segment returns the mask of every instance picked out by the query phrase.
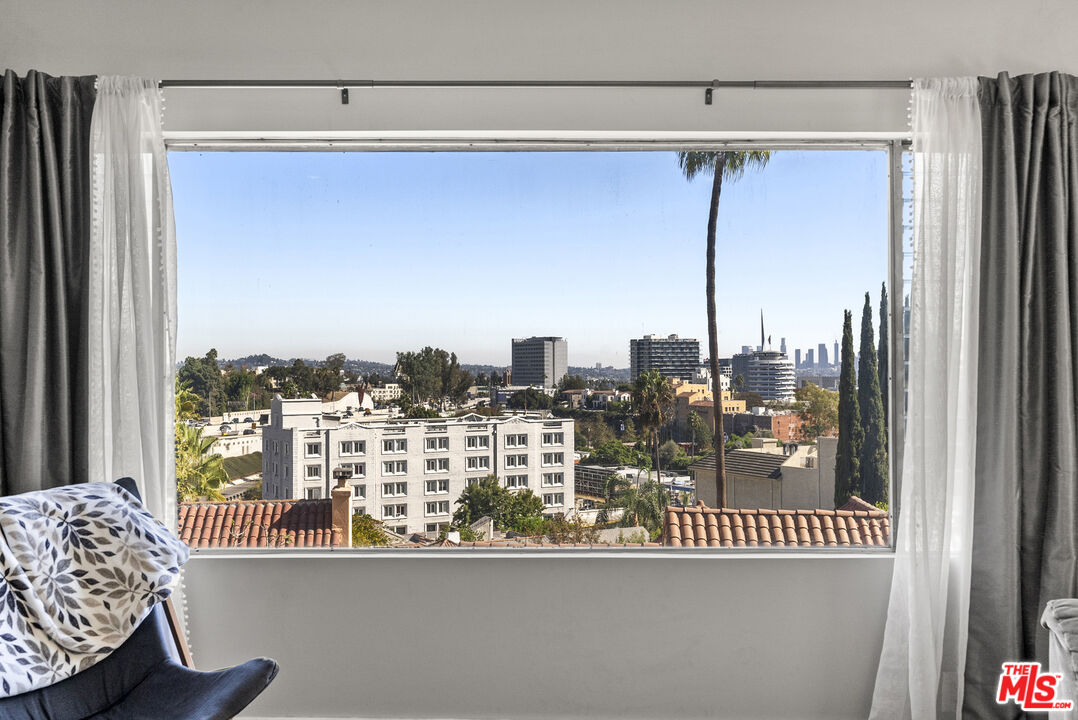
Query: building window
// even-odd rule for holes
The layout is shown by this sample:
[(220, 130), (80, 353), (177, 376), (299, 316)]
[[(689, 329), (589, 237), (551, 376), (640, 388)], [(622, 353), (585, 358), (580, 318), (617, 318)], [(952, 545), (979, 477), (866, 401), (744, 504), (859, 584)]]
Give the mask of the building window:
[(353, 485), (353, 498), (358, 499), (366, 499), (366, 485), (364, 484)]
[(398, 475), (407, 474), (407, 460), (402, 460), (400, 461), (384, 461), (382, 474), (385, 475)]
[(366, 510), (365, 506), (359, 506), (353, 508), (353, 515), (366, 515)]
[(543, 502), (545, 507), (559, 507), (564, 505), (564, 493), (543, 493)]
[(387, 439), (382, 441), (382, 452), (385, 454), (394, 454), (407, 452), (407, 439), (400, 438), (402, 439)]
[(424, 452), (448, 451), (449, 447), (449, 437), (430, 437), (425, 439), (425, 443)]
[(489, 449), (490, 437), (489, 435), (472, 435), (466, 437), (466, 450), (484, 450)]
[(431, 458), (426, 460), (425, 465), (425, 473), (443, 473), (449, 471), (449, 458)]
[(505, 481), (505, 487), (510, 489), (527, 488), (528, 486), (528, 475), (507, 475)]
[(305, 465), (305, 479), (310, 480), (321, 479), (321, 465)]
[(425, 503), (425, 515), (448, 515), (450, 511), (450, 505), (449, 501), (434, 501)]
[(382, 497), (399, 497), (407, 495), (407, 482), (391, 482), (382, 484)]
[(490, 470), (490, 456), (473, 456), (466, 458), (466, 470), (470, 471), (479, 470)]
[(505, 460), (505, 467), (508, 468), (527, 467), (528, 463), (527, 464), (528, 456), (525, 454), (520, 454), (516, 455), (506, 455)]
[(321, 442), (309, 442), (305, 444), (305, 457), (310, 458), (321, 457)]
[(542, 458), (542, 462), (543, 466), (560, 465), (564, 464), (564, 454), (559, 452), (560, 453), (543, 453)]
[(365, 463), (342, 463), (340, 467), (352, 470), (352, 479), (365, 477)]
[(398, 519), (407, 517), (407, 504), (389, 504), (383, 505), (382, 512), (382, 519)]
[(322, 488), (307, 488), (306, 491), (306, 498), (310, 500), (318, 500), (322, 498)]
[(561, 431), (555, 433), (543, 433), (542, 438), (542, 445), (564, 445), (564, 435)]
[(448, 527), (449, 523), (426, 523), (425, 528), (425, 532), (429, 533), (433, 533), (440, 532), (444, 528)]
[(340, 455), (365, 455), (365, 441), (353, 440), (340, 441)]
[(509, 434), (505, 436), (505, 447), (509, 448), (526, 447), (528, 436), (525, 434)]
[(564, 486), (564, 474), (559, 472), (557, 473), (544, 473), (542, 483), (544, 487), (555, 486)]
[(391, 531), (399, 535), (407, 535), (407, 526), (403, 525), (391, 527)]
[(472, 477), (466, 479), (466, 487), (471, 487), (481, 482), (484, 479), (481, 477)]
[(425, 482), (425, 494), (445, 494), (449, 492), (449, 479), (438, 479), (436, 480), (429, 480)]

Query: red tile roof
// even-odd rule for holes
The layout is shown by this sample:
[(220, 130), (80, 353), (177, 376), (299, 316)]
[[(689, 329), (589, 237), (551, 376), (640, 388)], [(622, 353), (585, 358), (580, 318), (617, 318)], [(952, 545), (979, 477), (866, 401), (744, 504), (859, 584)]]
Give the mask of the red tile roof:
[(178, 531), (180, 538), (192, 548), (246, 547), (301, 548), (335, 547), (341, 544), (340, 531), (332, 531), (332, 499), (317, 500), (271, 500), (180, 503)]
[(857, 496), (851, 496), (849, 500), (842, 506), (838, 510), (855, 511), (861, 510), (871, 512), (878, 511), (880, 510)]
[(888, 547), (890, 542), (889, 520), (886, 512), (874, 508), (870, 511), (827, 510), (713, 509), (700, 505), (692, 508), (667, 508), (662, 544), (673, 547), (845, 547), (857, 546)]

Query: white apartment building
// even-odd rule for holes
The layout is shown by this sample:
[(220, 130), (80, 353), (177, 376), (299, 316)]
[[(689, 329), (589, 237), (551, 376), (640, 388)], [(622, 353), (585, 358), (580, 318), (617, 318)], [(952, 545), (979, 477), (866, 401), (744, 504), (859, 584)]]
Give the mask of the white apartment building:
[(367, 392), (374, 402), (381, 403), (391, 402), (399, 399), (402, 393), (401, 386), (397, 383), (385, 383), (384, 385), (367, 389)]
[(286, 400), (276, 396), (271, 403), (271, 423), (263, 429), (263, 498), (272, 499), (329, 497), (334, 467), (347, 466), (353, 471), (353, 511), (369, 514), (398, 533), (436, 532), (450, 522), (458, 498), (468, 485), (494, 473), (502, 485), (513, 490), (529, 489), (542, 499), (549, 515), (574, 509), (574, 421), (528, 414), (495, 419), (474, 414), (457, 418), (341, 421), (335, 416), (323, 414), (319, 399)]

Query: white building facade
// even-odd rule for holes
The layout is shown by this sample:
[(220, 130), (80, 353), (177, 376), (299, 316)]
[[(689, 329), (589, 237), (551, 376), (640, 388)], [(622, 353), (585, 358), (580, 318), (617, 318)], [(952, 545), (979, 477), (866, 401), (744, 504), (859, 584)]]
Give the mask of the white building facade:
[(272, 403), (270, 425), (263, 429), (263, 497), (267, 499), (326, 498), (334, 484), (332, 470), (343, 465), (352, 470), (353, 511), (368, 514), (398, 533), (434, 533), (450, 523), (457, 499), (468, 485), (494, 473), (502, 485), (517, 492), (527, 488), (543, 500), (546, 514), (564, 513), (574, 508), (574, 421), (534, 415), (493, 418), (473, 414), (457, 418), (361, 421), (342, 423), (335, 417), (322, 414), (319, 400), (286, 400), (276, 397)]

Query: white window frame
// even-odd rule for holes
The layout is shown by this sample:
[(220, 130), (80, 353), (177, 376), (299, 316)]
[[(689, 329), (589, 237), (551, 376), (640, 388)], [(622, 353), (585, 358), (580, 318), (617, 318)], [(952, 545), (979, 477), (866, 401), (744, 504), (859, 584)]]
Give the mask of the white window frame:
[(542, 478), (542, 487), (564, 487), (565, 484), (563, 472), (554, 472), (552, 473), (543, 473)]
[[(424, 502), (424, 517), (437, 516), (446, 516), (450, 514), (450, 502), (447, 500), (436, 500)], [(434, 510), (430, 510), (433, 505)]]
[[(408, 517), (407, 503), (391, 503), (382, 505), (382, 520), (396, 520), (403, 519)], [(387, 514), (387, 510), (392, 511)]]
[(490, 435), (467, 435), (465, 446), (466, 451), (488, 451), (490, 448)]
[(406, 497), (408, 493), (407, 490), (407, 481), (397, 481), (395, 482), (388, 482), (382, 483), (381, 490), (381, 497), (386, 498), (393, 498)]
[(529, 476), (526, 474), (514, 474), (506, 476), (504, 486), (508, 489), (523, 489), (529, 487)]
[[(339, 442), (339, 453), (341, 457), (350, 456), (362, 456), (366, 454), (365, 449), (366, 442), (362, 440), (343, 440)], [(345, 450), (346, 444), (349, 448), (349, 450)]]
[(542, 435), (542, 446), (564, 446), (564, 432), (544, 432)]
[(440, 478), (438, 479), (426, 480), (424, 484), (424, 495), (432, 495), (449, 494), (449, 478)]
[(564, 492), (560, 492), (556, 493), (543, 493), (543, 500), (544, 508), (564, 507)]
[(382, 454), (403, 454), (407, 453), (407, 438), (382, 438)]
[(470, 472), (484, 470), (490, 470), (490, 455), (485, 456), (472, 456), (466, 457), (466, 471)]
[(366, 500), (366, 483), (363, 484), (357, 484), (353, 485), (353, 500)]
[(424, 452), (447, 452), (449, 449), (449, 437), (447, 436), (424, 437)]
[[(319, 441), (314, 442), (306, 441), (304, 443), (304, 459), (313, 458), (318, 458), (322, 457), (321, 448), (323, 444)], [(312, 453), (310, 448), (315, 446), (316, 450)]]
[[(309, 464), (305, 465), (304, 476), (304, 480), (307, 481), (322, 480), (321, 464)], [(316, 471), (313, 475), (311, 472), (312, 470)]]
[(387, 460), (382, 462), (382, 476), (386, 476), (407, 475), (407, 460)]
[(550, 452), (548, 453), (543, 453), (542, 456), (541, 463), (543, 467), (560, 466), (564, 465), (564, 453), (560, 452)]
[(448, 457), (441, 457), (437, 458), (426, 458), (424, 465), (424, 473), (427, 474), (448, 473), (450, 461)]
[(505, 455), (505, 468), (509, 469), (522, 468), (528, 468), (528, 455), (526, 454), (521, 454)]

